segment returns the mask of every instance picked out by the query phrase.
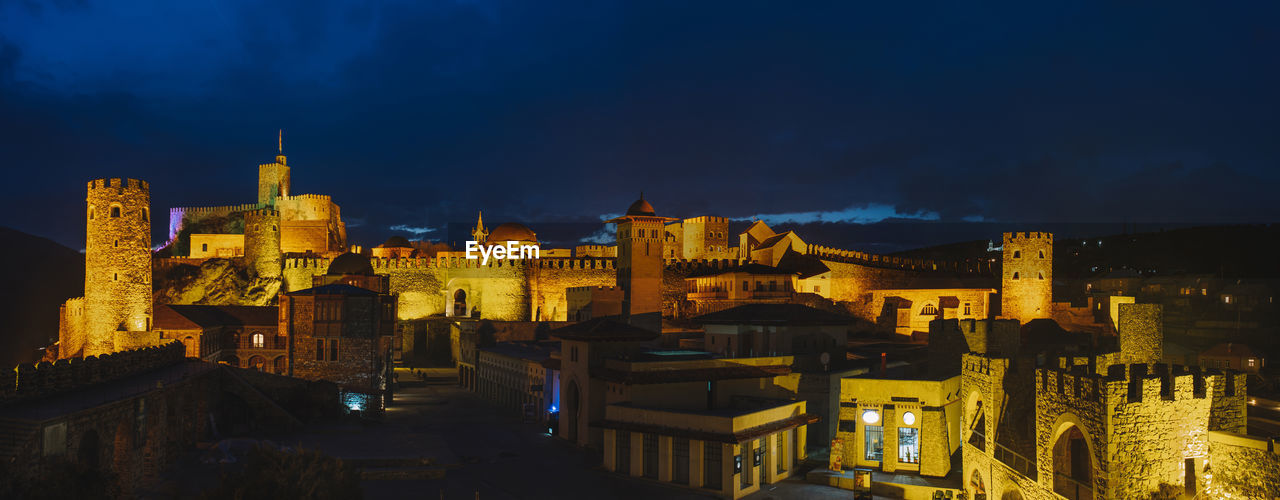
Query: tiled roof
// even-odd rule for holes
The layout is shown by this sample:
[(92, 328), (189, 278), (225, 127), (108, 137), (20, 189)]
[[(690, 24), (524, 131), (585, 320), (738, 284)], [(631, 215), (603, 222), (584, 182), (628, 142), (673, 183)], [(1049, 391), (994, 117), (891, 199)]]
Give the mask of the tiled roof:
[(278, 308), (273, 306), (241, 306), (185, 305), (156, 304), (155, 311), (154, 328), (162, 330), (179, 330), (225, 326), (272, 326), (278, 324)]
[(773, 304), (757, 303), (744, 305), (692, 318), (694, 322), (705, 324), (772, 324), (795, 325), (845, 325), (853, 322), (855, 318), (799, 304)]
[(379, 294), (371, 290), (342, 283), (331, 283), (333, 284), (324, 285), (287, 293), (288, 296), (314, 295), (344, 295), (375, 296)]
[(657, 384), (696, 381), (710, 381), (735, 379), (768, 378), (791, 374), (791, 368), (787, 365), (768, 365), (764, 366), (742, 365), (732, 365), (728, 366), (684, 369), (624, 371), (605, 368), (591, 371), (592, 378), (631, 385)]
[(607, 318), (595, 318), (587, 321), (576, 323), (549, 331), (550, 336), (567, 340), (590, 341), (649, 341), (658, 338), (659, 334), (651, 331), (620, 322)]

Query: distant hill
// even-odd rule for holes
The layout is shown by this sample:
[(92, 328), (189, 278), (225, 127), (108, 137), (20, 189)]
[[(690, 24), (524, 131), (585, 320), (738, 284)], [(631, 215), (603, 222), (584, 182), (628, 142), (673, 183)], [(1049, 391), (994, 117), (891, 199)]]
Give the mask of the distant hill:
[(57, 337), (59, 307), (67, 298), (83, 296), (84, 276), (84, 254), (47, 239), (0, 226), (0, 261), (7, 262), (10, 268), (5, 277), (6, 284), (0, 292), (0, 318), (5, 318), (5, 326), (0, 329), (0, 367), (8, 367), (40, 357), (39, 348), (47, 345)]

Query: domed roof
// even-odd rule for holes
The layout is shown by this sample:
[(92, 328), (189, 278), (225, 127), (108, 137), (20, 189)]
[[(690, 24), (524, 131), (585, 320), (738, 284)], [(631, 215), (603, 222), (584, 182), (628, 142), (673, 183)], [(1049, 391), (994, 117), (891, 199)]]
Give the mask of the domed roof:
[(400, 236), (392, 236), (379, 247), (386, 248), (412, 248), (412, 246), (407, 238)]
[(527, 227), (518, 223), (504, 223), (492, 229), (486, 240), (490, 242), (520, 241), (531, 242), (537, 242), (537, 238), (535, 233)]
[(345, 253), (333, 259), (328, 268), (326, 275), (371, 275), (375, 274), (372, 266), (369, 257), (359, 254), (349, 253)]
[(626, 213), (629, 216), (657, 216), (653, 206), (643, 199), (643, 194), (641, 198), (631, 204)]

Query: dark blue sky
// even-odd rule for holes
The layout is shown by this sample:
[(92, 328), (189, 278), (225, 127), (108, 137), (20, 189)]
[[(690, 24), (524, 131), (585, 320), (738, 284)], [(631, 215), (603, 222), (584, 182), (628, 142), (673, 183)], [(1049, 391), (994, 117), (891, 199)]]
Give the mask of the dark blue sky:
[(977, 10), (965, 3), (871, 5), (861, 2), (429, 2), (409, 1), (165, 2), (0, 0), (0, 161), (7, 178), (0, 186), (0, 223), (81, 248), (84, 180), (107, 176), (139, 177), (153, 182), (153, 207), (243, 203), (255, 198), (256, 165), (271, 160), (282, 127), (296, 192), (330, 193), (341, 205), (355, 243), (375, 244), (393, 233), (391, 226), (436, 229), (419, 237), (441, 237), (445, 223), (471, 220), (480, 208), (491, 221), (592, 221), (623, 210), (642, 189), (663, 215), (765, 216), (768, 221), (875, 221), (888, 216), (1009, 222), (1271, 222), (1277, 220), (1280, 148), (1280, 4), (1273, 2), (1102, 2), (1065, 6), (1023, 1)]

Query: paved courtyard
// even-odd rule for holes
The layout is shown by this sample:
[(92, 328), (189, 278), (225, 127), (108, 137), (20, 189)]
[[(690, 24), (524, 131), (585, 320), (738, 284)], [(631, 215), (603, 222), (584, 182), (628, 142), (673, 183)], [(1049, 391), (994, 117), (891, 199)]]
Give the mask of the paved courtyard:
[[(400, 388), (382, 423), (362, 426), (332, 426), (281, 439), (284, 443), (316, 449), (350, 460), (396, 464), (424, 458), (431, 462), (431, 466), (387, 469), (394, 479), (365, 479), (364, 486), (367, 498), (526, 499), (607, 498), (630, 499), (706, 499), (714, 496), (645, 480), (620, 477), (588, 463), (585, 453), (546, 433), (546, 429), (502, 411), (472, 393), (458, 388), (454, 370), (428, 370), (424, 382), (404, 369), (398, 372)], [(747, 498), (756, 500), (792, 498), (817, 499), (851, 498), (850, 492), (806, 483), (796, 479), (773, 485)]]

